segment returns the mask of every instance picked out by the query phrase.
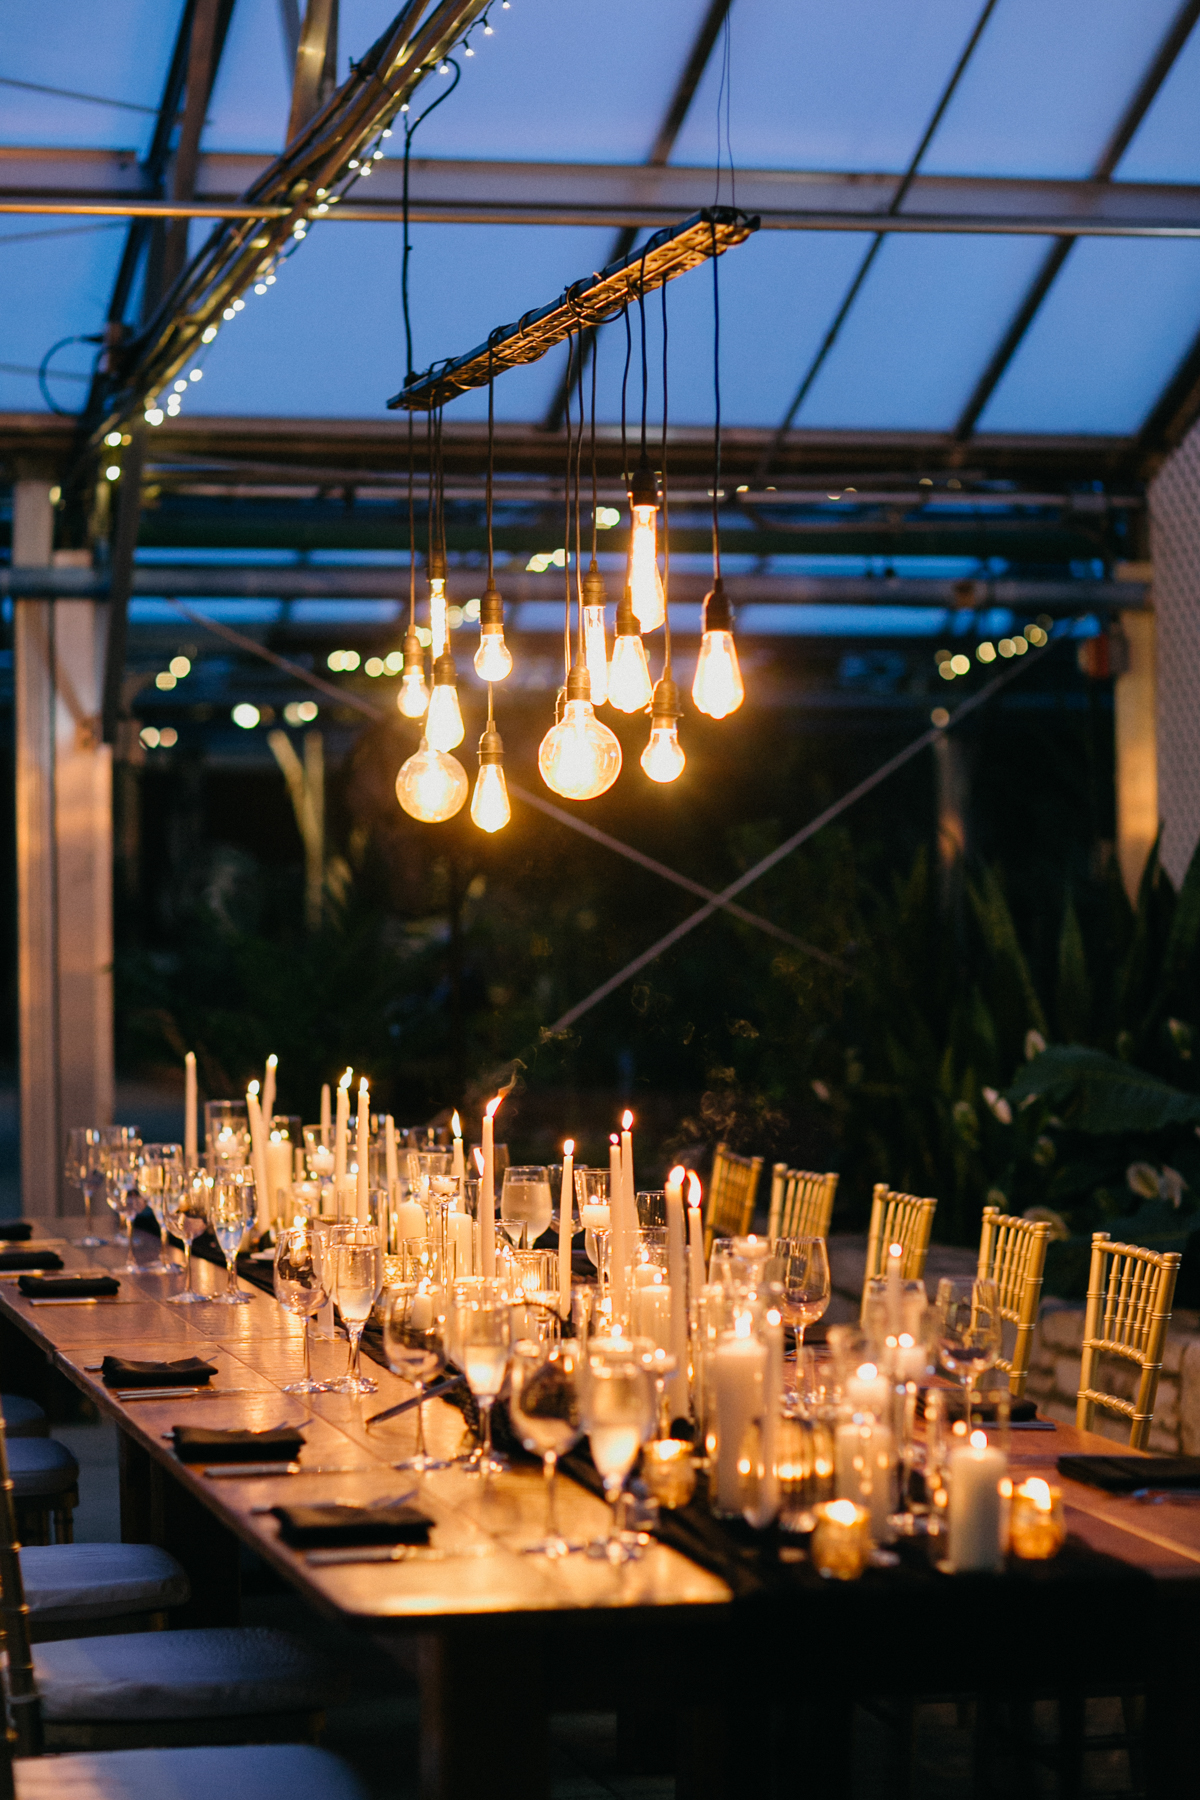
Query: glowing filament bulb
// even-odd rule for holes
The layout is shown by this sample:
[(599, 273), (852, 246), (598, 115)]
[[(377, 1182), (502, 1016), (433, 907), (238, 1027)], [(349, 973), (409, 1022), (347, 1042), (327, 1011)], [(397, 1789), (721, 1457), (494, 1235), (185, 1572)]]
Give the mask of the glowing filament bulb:
[(409, 632), (404, 639), (403, 674), (396, 700), (397, 706), (402, 716), (412, 719), (420, 718), (425, 714), (429, 703), (429, 693), (425, 678), (423, 651), (415, 632)]
[(474, 658), (474, 668), (477, 675), (483, 680), (490, 682), (502, 681), (511, 671), (513, 666), (512, 656), (505, 643), (503, 626), (486, 626), (482, 626), (480, 643)]
[(430, 744), (435, 750), (448, 752), (464, 742), (465, 729), (455, 683), (441, 679), (436, 675), (426, 719), (426, 735)]
[(630, 713), (644, 709), (651, 701), (652, 689), (645, 649), (635, 618), (629, 588), (617, 609), (614, 648), (608, 672), (608, 700), (619, 710)]
[(597, 705), (603, 703), (608, 696), (608, 663), (604, 606), (585, 605), (583, 613), (584, 629), (585, 659), (590, 677), (593, 703)]
[(661, 577), (658, 569), (656, 531), (657, 509), (654, 504), (635, 504), (631, 508), (633, 517), (630, 540), (628, 582), (634, 612), (643, 631), (652, 630), (663, 624), (665, 617), (665, 603)]
[(447, 647), (447, 605), (445, 589), (445, 577), (433, 576), (430, 580), (429, 605), (430, 609), (431, 651), (434, 660), (443, 655)]
[(744, 687), (732, 631), (732, 613), (719, 576), (705, 601), (703, 634), (692, 691), (693, 700), (699, 710), (716, 719), (722, 718), (737, 710), (744, 701)]
[(563, 718), (548, 731), (538, 750), (539, 769), (548, 788), (564, 797), (580, 800), (595, 798), (606, 791), (616, 779), (621, 767), (621, 746), (614, 733), (595, 717), (586, 667), (577, 663), (568, 677)]
[(492, 719), (489, 698), (489, 721), (479, 743), (480, 767), (472, 797), (470, 811), (473, 822), (481, 829), (489, 833), (497, 832), (510, 821), (511, 810), (503, 767), (503, 743)]
[(418, 751), (402, 765), (396, 780), (397, 800), (406, 813), (422, 822), (442, 822), (454, 816), (461, 808), (466, 798), (469, 784), (465, 770), (456, 759), (430, 746), (423, 736)]
[(674, 721), (653, 725), (650, 740), (640, 759), (642, 769), (650, 779), (662, 784), (669, 783), (677, 779), (685, 766), (686, 758), (678, 740), (678, 724)]

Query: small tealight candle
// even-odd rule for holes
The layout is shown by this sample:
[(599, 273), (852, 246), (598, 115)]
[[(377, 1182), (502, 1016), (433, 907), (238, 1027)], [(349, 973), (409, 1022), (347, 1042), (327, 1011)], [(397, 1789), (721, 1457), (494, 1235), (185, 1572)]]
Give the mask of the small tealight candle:
[(1056, 1556), (1065, 1541), (1066, 1531), (1061, 1489), (1050, 1486), (1041, 1478), (1031, 1478), (1015, 1488), (1012, 1496), (1010, 1519), (1010, 1547), (1016, 1556), (1025, 1560), (1045, 1560)]
[(839, 1580), (859, 1579), (867, 1564), (871, 1551), (870, 1516), (866, 1509), (846, 1499), (819, 1503), (814, 1509), (815, 1523), (811, 1545), (812, 1562), (824, 1578)]
[(648, 1490), (661, 1506), (673, 1509), (686, 1505), (691, 1498), (696, 1484), (696, 1473), (691, 1444), (679, 1439), (659, 1439), (644, 1445), (642, 1461), (642, 1476)]

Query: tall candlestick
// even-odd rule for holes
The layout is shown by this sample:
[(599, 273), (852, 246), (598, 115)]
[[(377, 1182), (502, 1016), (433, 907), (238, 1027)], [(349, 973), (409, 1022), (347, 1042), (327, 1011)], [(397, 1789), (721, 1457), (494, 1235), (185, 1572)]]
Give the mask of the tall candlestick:
[(633, 1114), (627, 1110), (622, 1117), (621, 1149), (622, 1193), (625, 1210), (625, 1227), (631, 1247), (635, 1241), (639, 1222), (636, 1207), (636, 1184), (634, 1172), (632, 1132)]
[(349, 1105), (349, 1088), (353, 1072), (348, 1068), (338, 1084), (336, 1122), (334, 1141), (334, 1176), (335, 1190), (340, 1198), (345, 1181), (347, 1164)]
[(329, 1083), (323, 1083), (321, 1090), (320, 1113), (320, 1123), (321, 1143), (323, 1147), (330, 1148), (330, 1139), (332, 1132), (331, 1109), (331, 1091)]
[(573, 1208), (573, 1186), (574, 1140), (566, 1139), (563, 1146), (563, 1164), (560, 1194), (558, 1256), (559, 1290), (559, 1313), (563, 1319), (569, 1317), (571, 1300), (571, 1251)]
[(398, 1160), (396, 1135), (393, 1116), (389, 1114), (385, 1116), (385, 1136), (386, 1178), (390, 1198), (395, 1202), (398, 1179)]
[(492, 1279), (495, 1273), (495, 1206), (494, 1183), (494, 1116), (502, 1101), (503, 1095), (498, 1095), (486, 1106), (482, 1127), (482, 1147), (483, 1161), (479, 1205), (479, 1223), (481, 1272), (485, 1278)]
[(767, 1312), (763, 1333), (766, 1341), (767, 1357), (764, 1384), (764, 1407), (762, 1431), (762, 1454), (764, 1474), (759, 1497), (758, 1515), (750, 1522), (760, 1529), (776, 1516), (780, 1502), (778, 1470), (778, 1444), (783, 1395), (784, 1335), (781, 1312), (773, 1308)]
[(194, 1052), (188, 1051), (185, 1057), (185, 1166), (188, 1171), (197, 1168), (197, 1135), (198, 1111), (196, 1058)]
[(688, 1403), (687, 1364), (688, 1339), (686, 1293), (686, 1255), (683, 1204), (683, 1184), (686, 1172), (682, 1166), (675, 1166), (668, 1175), (665, 1185), (668, 1242), (668, 1269), (671, 1297), (670, 1349), (675, 1358), (676, 1369), (668, 1384), (670, 1417), (686, 1416)]
[(626, 1274), (629, 1256), (625, 1219), (623, 1170), (619, 1139), (614, 1134), (610, 1141), (610, 1161), (609, 1202), (610, 1209), (609, 1276), (612, 1305), (612, 1323), (617, 1326), (625, 1316), (627, 1305), (627, 1279)]
[(266, 1158), (266, 1146), (263, 1120), (259, 1096), (259, 1082), (252, 1081), (247, 1091), (247, 1106), (251, 1135), (251, 1156), (256, 1192), (256, 1206), (255, 1233), (260, 1236), (268, 1227), (271, 1215), (269, 1203), (269, 1179)]
[(461, 1184), (465, 1176), (464, 1152), (461, 1121), (457, 1109), (452, 1116), (452, 1164), (451, 1177), (460, 1184), (459, 1192), (462, 1193)]
[(969, 1444), (951, 1453), (949, 1460), (950, 1488), (949, 1517), (949, 1562), (954, 1572), (999, 1570), (1003, 1565), (1001, 1534), (1002, 1508), (1000, 1484), (1007, 1472), (1007, 1460), (1002, 1451), (990, 1447), (985, 1432), (972, 1431)]
[(901, 1270), (903, 1254), (903, 1244), (894, 1243), (889, 1246), (886, 1266), (887, 1276), (886, 1300), (887, 1304), (888, 1336), (898, 1338), (902, 1329), (902, 1287)]
[(369, 1147), (370, 1127), (369, 1104), (369, 1084), (364, 1076), (360, 1081), (358, 1100), (357, 1129), (357, 1162), (356, 1215), (359, 1223), (366, 1224), (369, 1220)]
[(693, 1302), (698, 1299), (706, 1278), (703, 1238), (703, 1225), (701, 1207), (701, 1184), (695, 1172), (688, 1171), (688, 1214), (690, 1295)]
[(267, 1057), (262, 1092), (262, 1110), (265, 1123), (269, 1132), (274, 1115), (276, 1090), (276, 1075), (278, 1058), (274, 1053)]

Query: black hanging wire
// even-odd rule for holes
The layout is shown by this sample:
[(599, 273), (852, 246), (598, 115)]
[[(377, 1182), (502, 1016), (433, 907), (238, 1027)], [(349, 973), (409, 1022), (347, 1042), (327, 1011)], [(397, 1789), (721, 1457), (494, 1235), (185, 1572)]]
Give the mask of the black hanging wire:
[(645, 280), (646, 258), (643, 254), (641, 266), (641, 275), (638, 298), (640, 318), (642, 377), (641, 433), (640, 451), (643, 464), (647, 461), (647, 424), (648, 372), (645, 297)]
[(416, 590), (416, 569), (414, 483), (414, 412), (409, 408), (408, 415), (408, 507), (410, 566), (410, 607), (409, 634), (415, 632)]
[(564, 548), (565, 600), (564, 629), (564, 652), (565, 678), (569, 677), (571, 668), (571, 573), (570, 569), (572, 441), (571, 396), (573, 376), (574, 337), (569, 330), (567, 336), (568, 357), (565, 387), (565, 423), (567, 450), (565, 482), (565, 525)]
[(461, 67), (450, 58), (446, 58), (455, 73), (450, 85), (410, 125), (405, 117), (404, 128), (405, 137), (403, 161), (402, 217), (403, 221), (402, 274), (402, 305), (406, 344), (406, 384), (414, 378), (413, 347), (409, 299), (409, 266), (412, 248), (409, 233), (409, 188), (411, 140), (421, 123), (452, 94), (461, 78)]
[(626, 340), (626, 349), (621, 391), (621, 428), (622, 480), (624, 485), (628, 485), (630, 476), (627, 442), (627, 390), (632, 354), (632, 332), (627, 301), (623, 309)]
[(721, 576), (719, 526), (719, 505), (721, 485), (721, 457), (722, 451), (721, 428), (720, 341), (719, 269), (715, 220), (712, 225), (713, 247), (712, 265), (713, 275), (714, 347), (714, 460), (712, 502), (712, 532), (714, 580), (719, 581)]
[(581, 471), (586, 415), (583, 379), (584, 373), (585, 337), (581, 328), (579, 354), (576, 360), (576, 371), (578, 402), (578, 431), (574, 461), (574, 504), (575, 560), (577, 614), (577, 641), (579, 658), (582, 663), (584, 656), (583, 588), (581, 552)]
[[(493, 494), (494, 448), (494, 350), (489, 339), (488, 416), (486, 490), (487, 567), (487, 586), (489, 590), (494, 584)], [(490, 687), (489, 683), (489, 721), (490, 717)]]
[(662, 416), (661, 439), (661, 499), (663, 528), (662, 535), (664, 564), (663, 573), (664, 615), (664, 677), (669, 679), (671, 675), (671, 643), (669, 609), (669, 521), (667, 465), (668, 397), (668, 348), (667, 283), (661, 285), (662, 335)]
[(435, 498), (434, 408), (427, 410), (427, 458), (428, 466), (427, 527), (428, 540), (427, 573), (431, 574), (437, 563), (436, 507)]
[(596, 568), (598, 526), (597, 519), (597, 497), (596, 419), (597, 371), (599, 332), (593, 338), (591, 365), (590, 457), (591, 467), (592, 510), (591, 541), (591, 566)]

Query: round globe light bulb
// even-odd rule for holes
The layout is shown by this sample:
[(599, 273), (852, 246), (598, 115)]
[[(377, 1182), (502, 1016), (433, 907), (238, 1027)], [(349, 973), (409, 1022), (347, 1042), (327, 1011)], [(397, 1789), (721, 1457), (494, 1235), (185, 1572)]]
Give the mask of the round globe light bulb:
[(665, 617), (665, 602), (662, 583), (657, 563), (656, 521), (658, 509), (652, 504), (634, 504), (631, 508), (633, 519), (630, 538), (628, 583), (633, 609), (643, 631), (652, 630), (663, 624)]
[(402, 716), (412, 719), (423, 718), (429, 703), (429, 692), (426, 684), (422, 657), (420, 662), (414, 660), (406, 664), (396, 698), (397, 707)]
[(396, 780), (396, 794), (400, 805), (409, 815), (422, 822), (435, 823), (447, 820), (459, 812), (466, 799), (469, 785), (466, 772), (456, 759), (430, 746), (423, 736), (418, 751), (402, 765)]
[(503, 828), (511, 819), (511, 809), (503, 767), (497, 763), (484, 763), (480, 768), (471, 800), (470, 813), (473, 822), (484, 831), (493, 833)]
[(502, 626), (484, 626), (481, 631), (480, 643), (473, 660), (474, 670), (481, 680), (492, 682), (503, 681), (512, 670), (513, 662), (511, 653), (506, 645)]
[(743, 702), (745, 691), (732, 632), (724, 629), (704, 631), (692, 691), (692, 697), (698, 709), (713, 718), (720, 719), (737, 710)]
[(607, 791), (619, 774), (622, 760), (619, 740), (611, 730), (596, 718), (591, 701), (570, 699), (565, 706), (563, 720), (548, 731), (539, 748), (538, 759), (539, 769), (547, 786), (561, 796), (577, 800), (592, 799)]
[(667, 784), (677, 779), (682, 772), (687, 759), (678, 741), (678, 726), (675, 720), (656, 722), (652, 728), (649, 742), (640, 759), (642, 769), (651, 780), (661, 784)]
[(432, 748), (439, 751), (450, 752), (464, 741), (465, 729), (456, 687), (453, 683), (435, 681), (426, 717), (426, 736)]
[(643, 710), (651, 701), (653, 693), (644, 643), (640, 635), (619, 635), (615, 639), (612, 657), (608, 672), (608, 700), (616, 709), (629, 713)]

